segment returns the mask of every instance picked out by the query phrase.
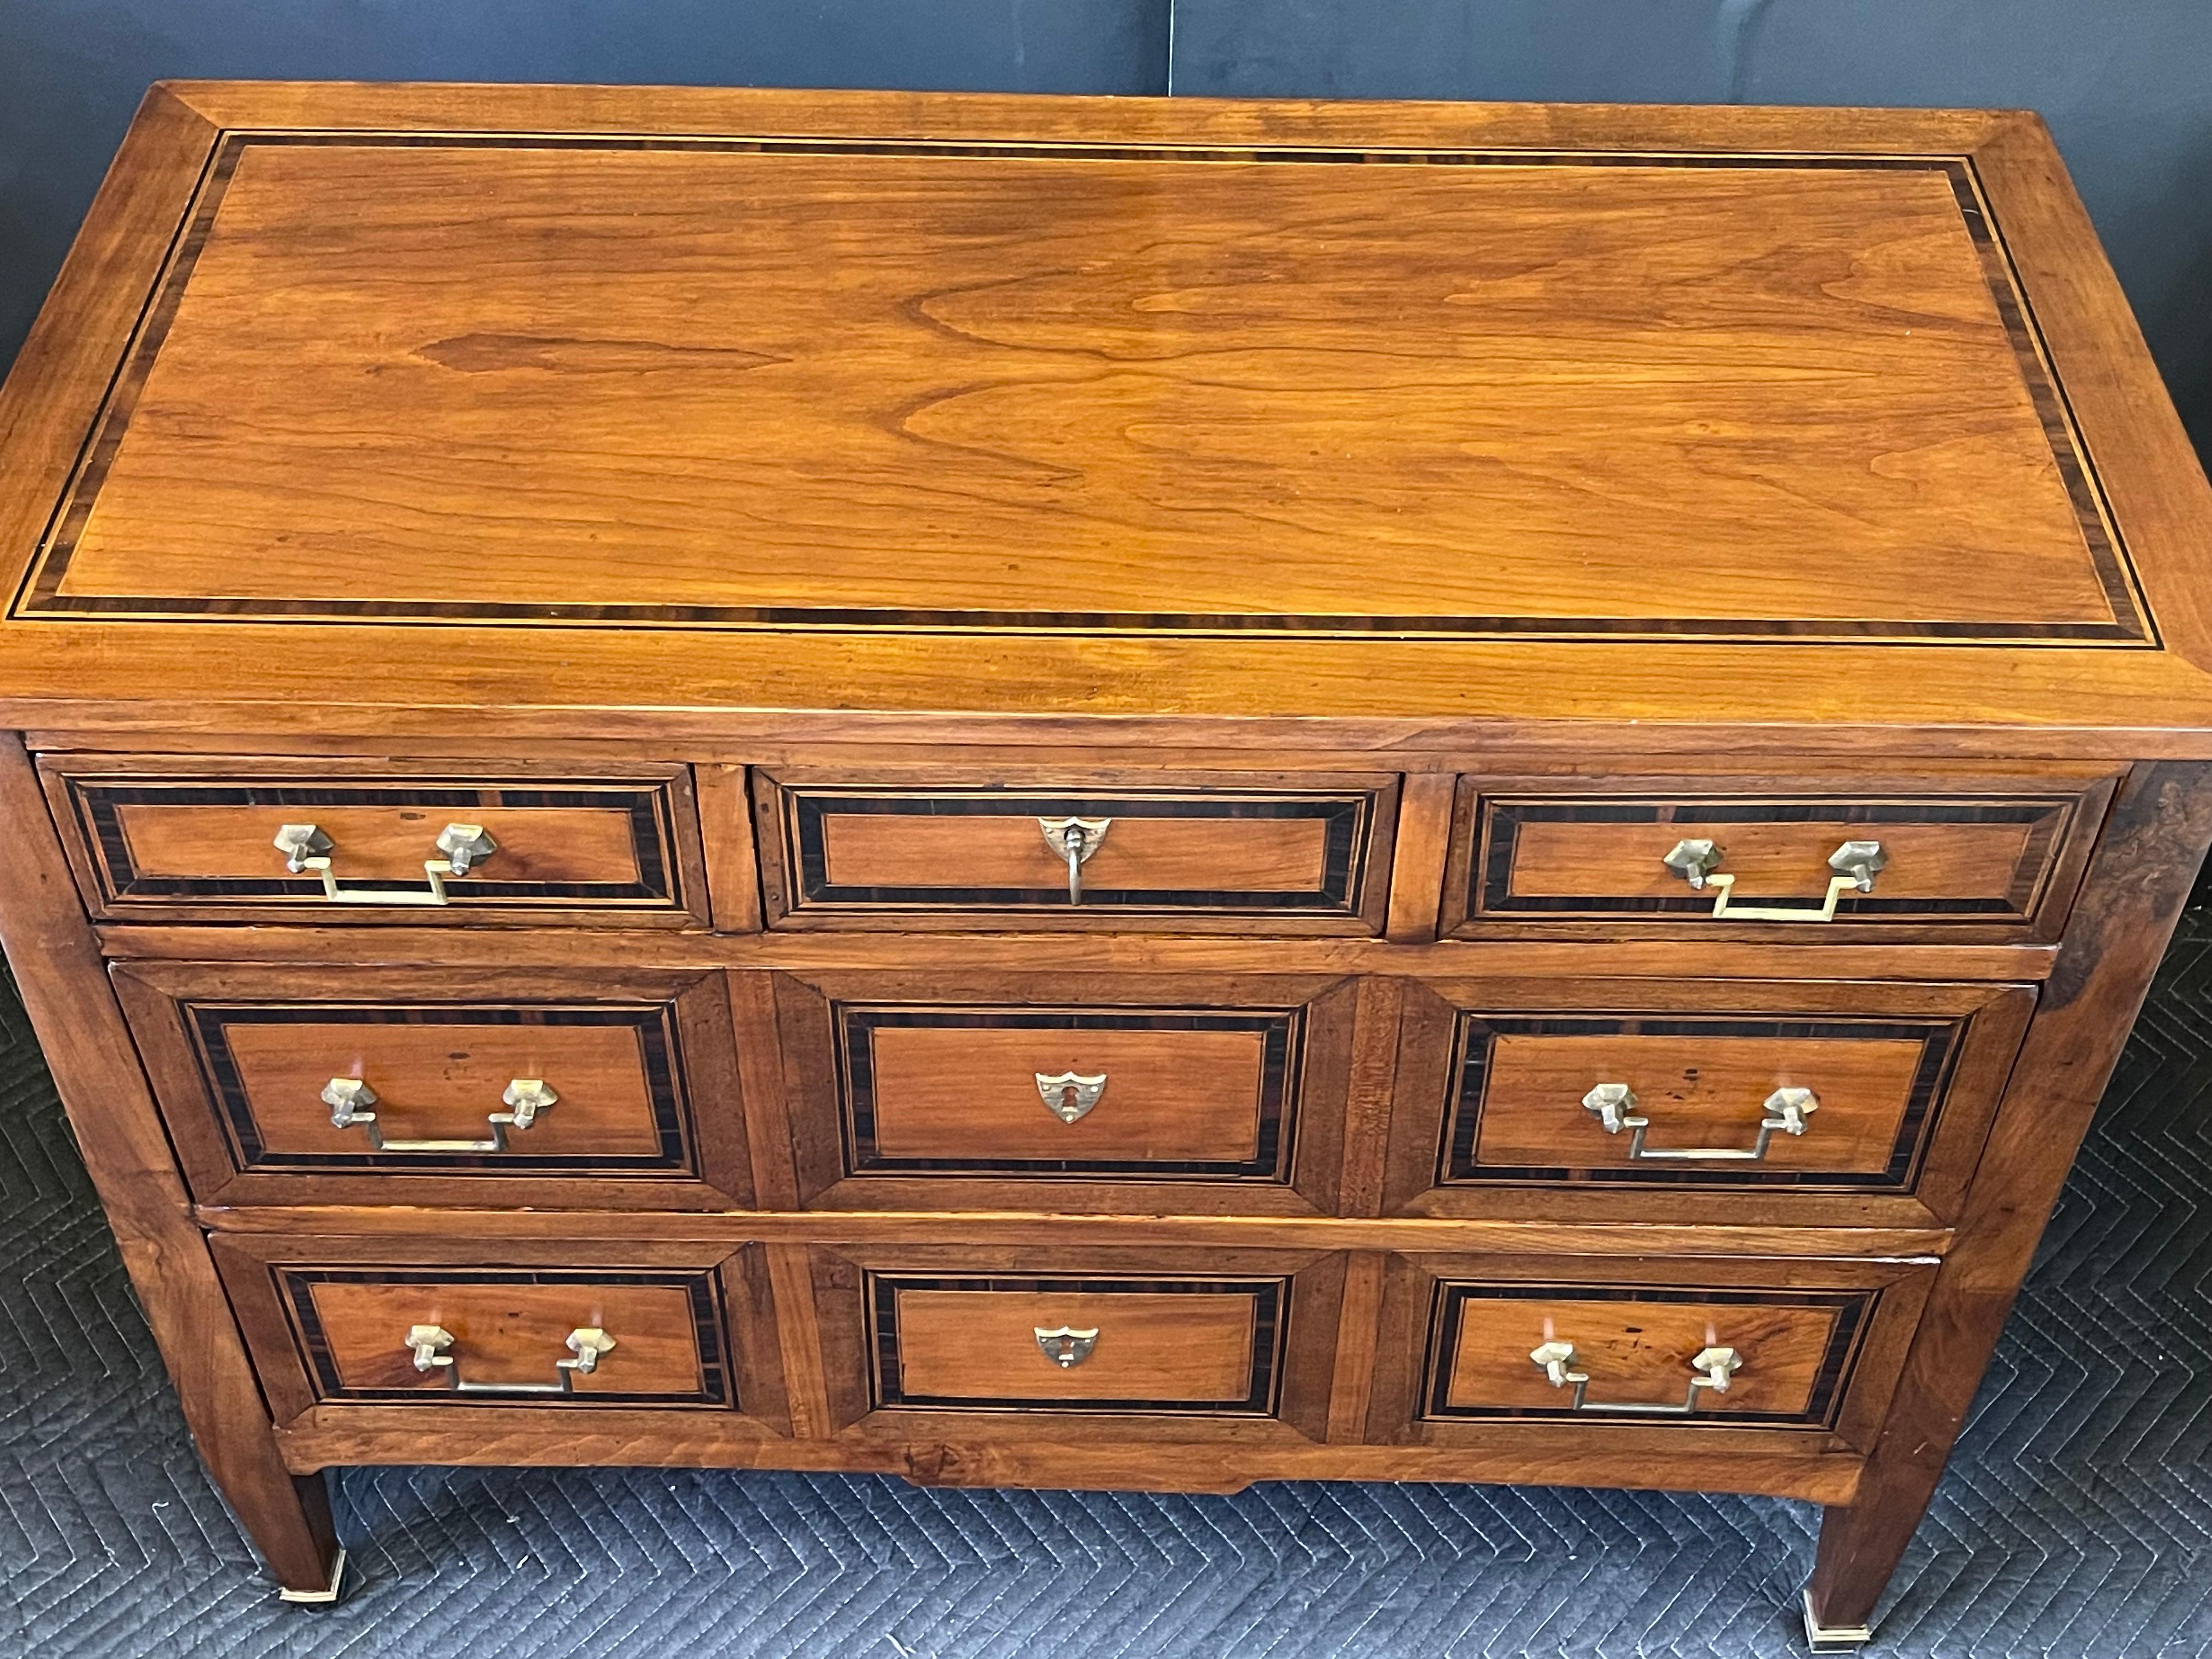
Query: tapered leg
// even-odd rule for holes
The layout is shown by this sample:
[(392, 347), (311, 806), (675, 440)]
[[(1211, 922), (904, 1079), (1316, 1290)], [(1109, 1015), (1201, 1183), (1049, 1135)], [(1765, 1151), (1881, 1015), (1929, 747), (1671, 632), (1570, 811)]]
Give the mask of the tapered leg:
[(284, 1462), (243, 1341), (167, 1146), (165, 1133), (70, 873), (33, 767), (16, 733), (0, 737), (0, 939), (92, 1178), (208, 1471), (289, 1598), (331, 1600), (342, 1566), (323, 1476), (295, 1477)]
[(1990, 1137), (1906, 1364), (1895, 1402), (1878, 1437), (1852, 1504), (1825, 1512), (1808, 1601), (1808, 1624), (1841, 1631), (1866, 1626), (1940, 1479), (2036, 1245), (2212, 839), (2212, 769), (2198, 764), (2139, 764), (2122, 785)]

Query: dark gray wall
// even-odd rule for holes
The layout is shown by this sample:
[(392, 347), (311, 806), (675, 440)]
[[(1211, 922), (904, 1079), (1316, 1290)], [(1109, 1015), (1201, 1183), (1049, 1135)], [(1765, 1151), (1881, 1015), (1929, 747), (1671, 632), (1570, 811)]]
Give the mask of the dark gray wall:
[(652, 82), (1180, 94), (1986, 105), (2038, 107), (2050, 121), (2200, 448), (2212, 455), (2212, 0), (0, 0), (0, 362), (12, 356), (146, 82), (173, 76)]

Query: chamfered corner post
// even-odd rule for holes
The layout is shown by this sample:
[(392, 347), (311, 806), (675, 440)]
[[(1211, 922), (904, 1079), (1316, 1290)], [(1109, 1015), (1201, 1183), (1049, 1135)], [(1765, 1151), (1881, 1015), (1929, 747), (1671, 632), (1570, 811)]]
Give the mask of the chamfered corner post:
[(1869, 1639), (1876, 1606), (1924, 1512), (1963, 1425), (2022, 1279), (2212, 841), (2212, 765), (2154, 762), (2133, 767), (2117, 795), (2015, 1066), (1916, 1336), (1892, 1407), (1869, 1455), (1853, 1503), (1825, 1510), (1805, 1609), (1807, 1634), (1817, 1650), (1843, 1650)]
[(334, 1601), (341, 1585), (345, 1557), (337, 1540), (324, 1474), (297, 1475), (285, 1464), (241, 1335), (171, 1156), (148, 1081), (129, 1057), (135, 1048), (73, 882), (33, 765), (18, 732), (0, 732), (0, 940), (81, 1151), (205, 1466), (277, 1582), (287, 1601)]

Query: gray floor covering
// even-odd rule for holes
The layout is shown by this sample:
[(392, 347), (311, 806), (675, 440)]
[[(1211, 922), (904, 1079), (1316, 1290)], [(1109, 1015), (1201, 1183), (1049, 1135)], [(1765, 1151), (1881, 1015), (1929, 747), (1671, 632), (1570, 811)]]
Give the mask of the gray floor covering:
[[(823, 1659), (1222, 1659), (1223, 1656), (1784, 1655), (1797, 1651), (1793, 1607), (1810, 1562), (1815, 1512), (1784, 1501), (1462, 1486), (1263, 1485), (1231, 1498), (919, 1491), (891, 1480), (696, 1472), (359, 1470), (338, 1480), (339, 1524), (357, 1569), (345, 1604), (314, 1612), (276, 1604), (237, 1528), (201, 1474), (19, 1010), (0, 1006), (0, 1653), (85, 1659), (110, 1656), (819, 1656)], [(2212, 914), (2190, 915), (2068, 1190), (1958, 1454), (1899, 1579), (1874, 1655), (2195, 1656), (2212, 1650), (2212, 1434), (2207, 1270), (2212, 1267)]]

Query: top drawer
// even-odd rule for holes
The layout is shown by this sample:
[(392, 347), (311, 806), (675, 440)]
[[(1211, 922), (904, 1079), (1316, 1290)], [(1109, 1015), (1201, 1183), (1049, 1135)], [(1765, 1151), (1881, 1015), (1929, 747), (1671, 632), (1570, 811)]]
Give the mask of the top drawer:
[(454, 772), (201, 758), (43, 756), (39, 768), (89, 908), (96, 917), (161, 921), (271, 920), (312, 923), (487, 921), (689, 925), (704, 921), (704, 887), (692, 799), (684, 768), (641, 766), (623, 778), (586, 777), (519, 766), (492, 776), (457, 776)]
[(782, 927), (1018, 928), (1142, 927), (1175, 931), (1373, 933), (1382, 927), (1398, 784), (1392, 775), (1059, 772), (1031, 778), (939, 770), (926, 774), (755, 772), (754, 799), (769, 925)]
[(2056, 771), (2027, 778), (1698, 780), (1626, 781), (1584, 790), (1462, 780), (1443, 921), (1446, 933), (1463, 936), (1579, 924), (1614, 938), (1621, 928), (1685, 935), (1713, 933), (1811, 938), (2056, 939), (2116, 781), (2109, 772)]

